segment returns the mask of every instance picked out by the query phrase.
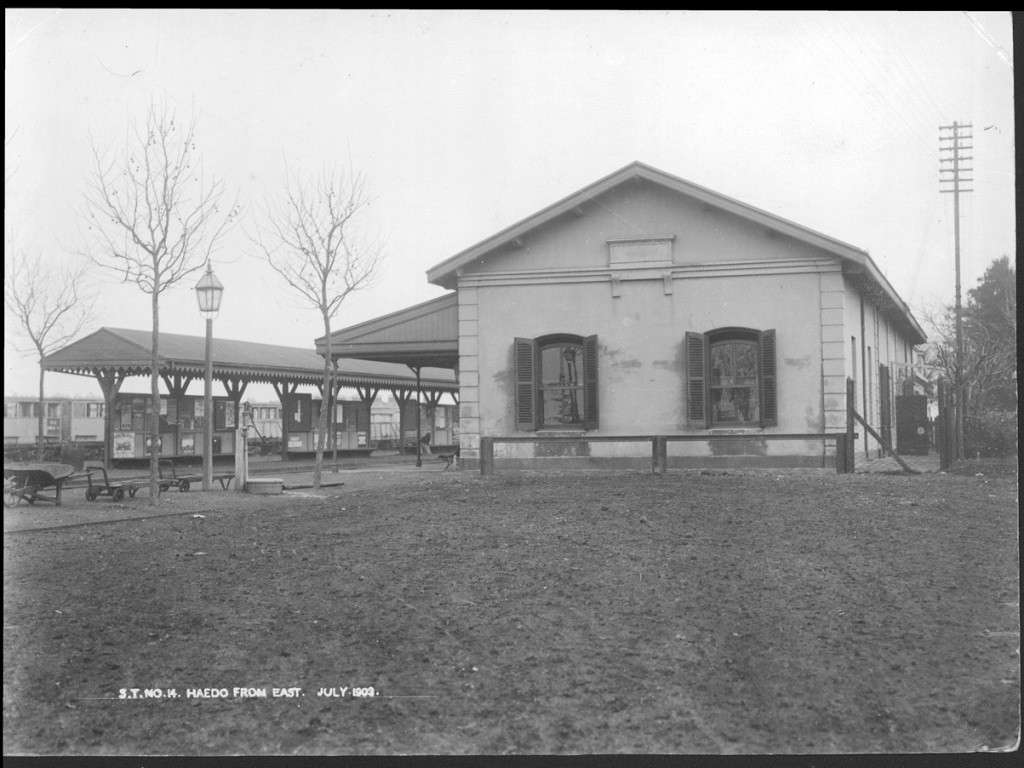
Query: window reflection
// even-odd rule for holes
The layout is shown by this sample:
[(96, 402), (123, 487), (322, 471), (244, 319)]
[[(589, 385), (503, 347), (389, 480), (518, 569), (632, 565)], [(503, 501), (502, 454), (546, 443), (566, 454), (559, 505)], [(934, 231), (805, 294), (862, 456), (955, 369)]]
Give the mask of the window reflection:
[(542, 425), (547, 426), (583, 423), (584, 419), (582, 368), (582, 345), (570, 343), (558, 343), (543, 346), (540, 350), (540, 383), (542, 411)]
[(758, 347), (756, 343), (745, 341), (714, 342), (710, 347), (712, 416), (712, 423), (743, 424), (760, 423), (758, 390)]

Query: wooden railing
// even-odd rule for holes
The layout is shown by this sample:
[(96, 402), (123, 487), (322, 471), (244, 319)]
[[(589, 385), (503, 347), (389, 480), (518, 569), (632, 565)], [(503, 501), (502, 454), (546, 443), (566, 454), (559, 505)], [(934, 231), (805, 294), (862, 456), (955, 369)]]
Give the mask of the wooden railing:
[(654, 474), (663, 474), (667, 467), (667, 442), (700, 442), (781, 440), (796, 441), (834, 441), (836, 445), (835, 461), (837, 474), (853, 472), (853, 435), (847, 432), (836, 433), (730, 434), (649, 435), (611, 436), (607, 435), (557, 436), (512, 436), (482, 437), (480, 441), (480, 470), (482, 475), (493, 475), (495, 470), (494, 459), (494, 445), (498, 443), (583, 443), (606, 442), (647, 442), (651, 444), (652, 470)]

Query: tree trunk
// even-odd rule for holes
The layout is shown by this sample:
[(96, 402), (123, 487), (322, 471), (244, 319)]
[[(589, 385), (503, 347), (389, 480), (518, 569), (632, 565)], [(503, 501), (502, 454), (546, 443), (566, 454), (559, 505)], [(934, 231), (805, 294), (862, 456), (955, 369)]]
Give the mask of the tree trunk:
[(325, 313), (323, 317), (325, 332), (325, 356), (321, 405), (318, 420), (318, 431), (316, 447), (316, 454), (313, 478), (313, 490), (319, 490), (322, 481), (323, 459), (331, 394), (331, 388), (333, 384), (331, 373), (331, 327), (330, 318)]
[(45, 415), (44, 392), (44, 378), (45, 372), (42, 366), (42, 355), (40, 361), (39, 388), (38, 415), (37, 457), (38, 462), (45, 461), (44, 441), (45, 437), (44, 425)]
[[(152, 296), (152, 345), (151, 368), (151, 399), (152, 419), (149, 430), (150, 444), (150, 480), (149, 484), (150, 496), (149, 506), (158, 506), (159, 502), (159, 357), (159, 313), (158, 309), (159, 293), (159, 285), (155, 284)], [(204, 418), (210, 418), (213, 414), (204, 414)]]

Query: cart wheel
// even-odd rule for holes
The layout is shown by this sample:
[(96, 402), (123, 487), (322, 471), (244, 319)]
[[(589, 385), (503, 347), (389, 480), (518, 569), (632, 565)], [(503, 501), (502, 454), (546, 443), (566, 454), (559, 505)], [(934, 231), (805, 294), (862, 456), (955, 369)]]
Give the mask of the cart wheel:
[(183, 480), (180, 484), (180, 492), (187, 492), (190, 488), (190, 484), (188, 480)]
[(12, 478), (4, 481), (4, 508), (10, 508), (15, 507), (20, 503), (21, 497), (21, 490), (17, 485), (16, 480)]
[(87, 501), (92, 502), (97, 499), (97, 494), (91, 490), (87, 490), (85, 496)]
[(114, 500), (119, 502), (124, 500), (125, 494), (123, 488), (117, 488), (114, 492), (113, 496)]
[(160, 484), (159, 488), (161, 492), (167, 492), (169, 489), (169, 485), (165, 484)]

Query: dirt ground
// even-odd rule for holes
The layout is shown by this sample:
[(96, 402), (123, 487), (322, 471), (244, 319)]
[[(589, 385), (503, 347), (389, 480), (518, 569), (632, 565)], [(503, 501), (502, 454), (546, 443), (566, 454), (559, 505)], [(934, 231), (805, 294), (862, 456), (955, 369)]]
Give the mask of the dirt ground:
[[(4, 754), (806, 753), (979, 751), (1014, 744), (1020, 721), (1018, 537), (1015, 464), (967, 462), (954, 474), (920, 476), (840, 476), (827, 472), (672, 472), (660, 477), (638, 472), (506, 473), (432, 472), (389, 483), (351, 483), (318, 495), (167, 494), (163, 509), (177, 514), (138, 520), (145, 502), (68, 526), (24, 531), (35, 515), (100, 515), (96, 507), (22, 510), (4, 516)], [(188, 689), (225, 689), (226, 697), (189, 697)], [(243, 689), (266, 689), (267, 697), (242, 697)]]

